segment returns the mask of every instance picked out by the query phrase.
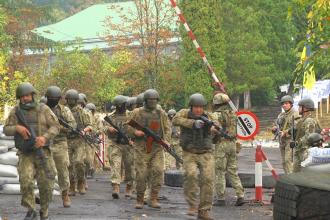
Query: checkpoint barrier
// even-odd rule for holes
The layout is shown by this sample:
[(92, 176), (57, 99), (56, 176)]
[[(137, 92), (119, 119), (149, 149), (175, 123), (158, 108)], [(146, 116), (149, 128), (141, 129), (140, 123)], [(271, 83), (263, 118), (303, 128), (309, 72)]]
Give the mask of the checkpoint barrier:
[(261, 147), (261, 145), (257, 145), (255, 156), (255, 201), (258, 202), (262, 202), (263, 200), (263, 186), (262, 181), (263, 177), (262, 172), (262, 163), (264, 160), (270, 170), (272, 174), (273, 177), (276, 181), (279, 180), (279, 176), (274, 168), (271, 164), (263, 151)]

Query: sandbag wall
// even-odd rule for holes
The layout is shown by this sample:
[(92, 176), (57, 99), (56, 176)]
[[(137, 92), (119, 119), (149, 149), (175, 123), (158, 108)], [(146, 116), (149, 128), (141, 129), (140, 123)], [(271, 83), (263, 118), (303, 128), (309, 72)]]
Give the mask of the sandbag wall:
[[(3, 127), (4, 126), (0, 125), (0, 194), (18, 195), (21, 194), (20, 191), (19, 177), (17, 169), (18, 159), (17, 153), (17, 149), (15, 148), (14, 141), (13, 137), (8, 137), (3, 134)], [(54, 195), (59, 195), (58, 189), (58, 185), (56, 182), (55, 186)], [(37, 186), (35, 193), (38, 194)]]

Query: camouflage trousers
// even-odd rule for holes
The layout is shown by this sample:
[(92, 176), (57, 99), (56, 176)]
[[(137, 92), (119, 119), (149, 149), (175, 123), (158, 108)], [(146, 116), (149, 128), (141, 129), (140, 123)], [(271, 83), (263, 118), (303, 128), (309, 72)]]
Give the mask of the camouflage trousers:
[[(201, 192), (199, 193), (200, 199), (199, 210), (208, 210), (212, 208), (213, 197), (214, 183), (214, 165), (215, 165), (214, 161), (214, 157), (213, 153), (207, 153), (199, 154), (191, 153), (183, 150), (183, 157), (184, 179), (184, 183), (183, 185), (185, 198), (190, 206), (196, 206), (197, 200), (197, 195), (199, 190)], [(200, 190), (198, 189), (200, 186)]]
[(145, 146), (140, 144), (140, 145), (135, 146), (135, 157), (138, 158), (135, 162), (136, 178), (136, 188), (137, 194), (145, 194), (146, 189), (148, 183), (151, 191), (159, 191), (164, 181), (164, 152), (162, 148), (158, 146), (153, 146), (152, 152), (146, 153)]
[(308, 151), (306, 150), (309, 148), (302, 148), (298, 146), (296, 149), (294, 157), (293, 172), (300, 172), (302, 168), (301, 166), (301, 162), (302, 162), (306, 159), (308, 155)]
[(95, 147), (91, 147), (91, 146), (85, 143), (85, 153), (86, 153), (85, 157), (84, 162), (86, 166), (86, 171), (90, 170), (91, 169), (95, 169), (94, 166), (94, 158), (95, 154), (96, 146)]
[(58, 179), (58, 183), (61, 190), (61, 191), (68, 190), (70, 185), (69, 170), (70, 163), (67, 143), (66, 141), (55, 145), (51, 147), (53, 159), (55, 163)]
[[(181, 164), (176, 161), (169, 153), (165, 152), (165, 170), (173, 169), (174, 168), (178, 169), (182, 169)], [(182, 157), (182, 149), (180, 145), (179, 144), (179, 140), (177, 139), (172, 139), (172, 141), (171, 145), (175, 151), (179, 156), (180, 157)]]
[[(47, 215), (49, 204), (52, 200), (52, 196), (54, 185), (55, 178), (51, 179), (47, 178), (44, 167), (41, 162), (37, 157), (35, 153), (25, 154), (18, 152), (19, 161), (18, 164), (18, 171), (19, 175), (20, 189), (22, 194), (21, 205), (29, 209), (36, 209), (34, 189), (35, 185), (35, 178), (37, 181), (37, 185), (39, 190), (41, 211)], [(44, 153), (46, 158), (46, 164), (49, 171), (51, 175), (55, 176), (55, 165), (49, 149), (44, 149)]]
[(215, 176), (216, 174), (215, 183), (215, 189), (218, 199), (225, 199), (226, 181), (225, 174), (227, 173), (230, 179), (231, 184), (235, 191), (238, 198), (244, 198), (244, 190), (240, 179), (238, 175), (238, 168), (237, 161), (236, 146), (235, 142), (229, 141), (222, 141), (221, 143), (216, 145), (215, 150)]
[(70, 180), (73, 181), (85, 181), (85, 166), (84, 161), (86, 153), (85, 152), (85, 143), (83, 139), (79, 138), (76, 138), (72, 139), (68, 139), (70, 166), (69, 165)]
[(287, 142), (280, 143), (280, 150), (282, 162), (282, 164), (285, 174), (289, 174), (293, 172), (292, 152), (292, 149), (290, 147), (290, 143), (289, 141), (285, 141)]
[(132, 147), (133, 146), (125, 145), (118, 144), (116, 145), (112, 145), (110, 148), (110, 157), (109, 161), (111, 169), (110, 178), (111, 183), (118, 184), (122, 183), (121, 182), (122, 178), (121, 172), (122, 164), (124, 165), (125, 179), (128, 185), (133, 185), (135, 177), (134, 166), (134, 151)]

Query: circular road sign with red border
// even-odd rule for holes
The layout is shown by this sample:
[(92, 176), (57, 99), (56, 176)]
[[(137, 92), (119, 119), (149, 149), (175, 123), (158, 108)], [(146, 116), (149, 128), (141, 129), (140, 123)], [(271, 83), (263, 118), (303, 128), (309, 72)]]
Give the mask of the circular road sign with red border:
[(256, 115), (251, 112), (245, 111), (241, 111), (236, 113), (238, 118), (237, 129), (237, 138), (243, 140), (249, 140), (254, 139), (254, 138), (257, 134), (259, 131), (259, 121)]

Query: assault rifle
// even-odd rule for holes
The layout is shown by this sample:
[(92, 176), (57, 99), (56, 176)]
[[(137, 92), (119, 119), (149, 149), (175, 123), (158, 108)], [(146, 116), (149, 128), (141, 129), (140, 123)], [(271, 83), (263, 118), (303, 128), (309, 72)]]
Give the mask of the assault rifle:
[(183, 164), (183, 159), (178, 156), (173, 148), (162, 139), (162, 138), (149, 128), (148, 127), (144, 127), (138, 123), (134, 120), (131, 119), (127, 124), (136, 129), (144, 132), (146, 136), (159, 144), (163, 147), (164, 151), (168, 152), (172, 157), (174, 157), (177, 162)]
[(63, 118), (59, 117), (58, 118), (58, 119), (61, 125), (66, 128), (68, 129), (74, 134), (81, 137), (88, 143), (93, 145), (97, 145), (103, 142), (102, 141), (99, 137), (98, 137), (88, 134), (84, 134), (84, 132), (83, 132), (77, 128), (74, 128), (67, 123)]
[(208, 119), (208, 118), (204, 116), (199, 116), (201, 117), (196, 118), (203, 121), (203, 122), (207, 125), (205, 126), (209, 128), (213, 126), (215, 127), (217, 131), (217, 135), (221, 137), (225, 137), (223, 138), (230, 140), (235, 140), (235, 137), (233, 137), (229, 135), (228, 134), (224, 129), (216, 124), (212, 121)]
[(130, 140), (129, 138), (122, 129), (121, 129), (114, 123), (113, 122), (109, 116), (105, 116), (104, 119), (107, 123), (108, 123), (114, 128), (117, 130), (117, 138), (116, 142), (121, 144), (125, 144), (132, 145), (130, 144)]
[(22, 152), (24, 153), (28, 153), (35, 152), (36, 154), (37, 159), (40, 160), (42, 167), (44, 170), (45, 174), (48, 179), (53, 180), (55, 179), (55, 173), (51, 172), (47, 164), (47, 160), (44, 153), (43, 149), (35, 147), (36, 142), (36, 138), (37, 136), (34, 130), (28, 125), (24, 116), (19, 108), (17, 108), (15, 114), (19, 122), (28, 130), (30, 134), (30, 138), (24, 141), (21, 147)]
[(292, 119), (292, 126), (290, 130), (291, 139), (290, 143), (291, 153), (291, 157), (293, 163), (294, 157), (294, 149), (296, 146), (297, 145), (296, 138), (295, 125), (294, 127), (295, 123), (295, 117), (293, 114)]
[[(61, 125), (68, 129), (73, 133), (84, 139), (89, 146), (93, 148), (102, 143), (104, 142), (98, 137), (91, 135), (85, 134), (77, 128), (74, 128), (69, 125), (63, 118), (59, 117), (58, 118), (58, 119)], [(100, 156), (96, 151), (95, 154), (102, 165), (103, 166), (104, 166), (104, 162), (103, 161), (100, 157)]]

